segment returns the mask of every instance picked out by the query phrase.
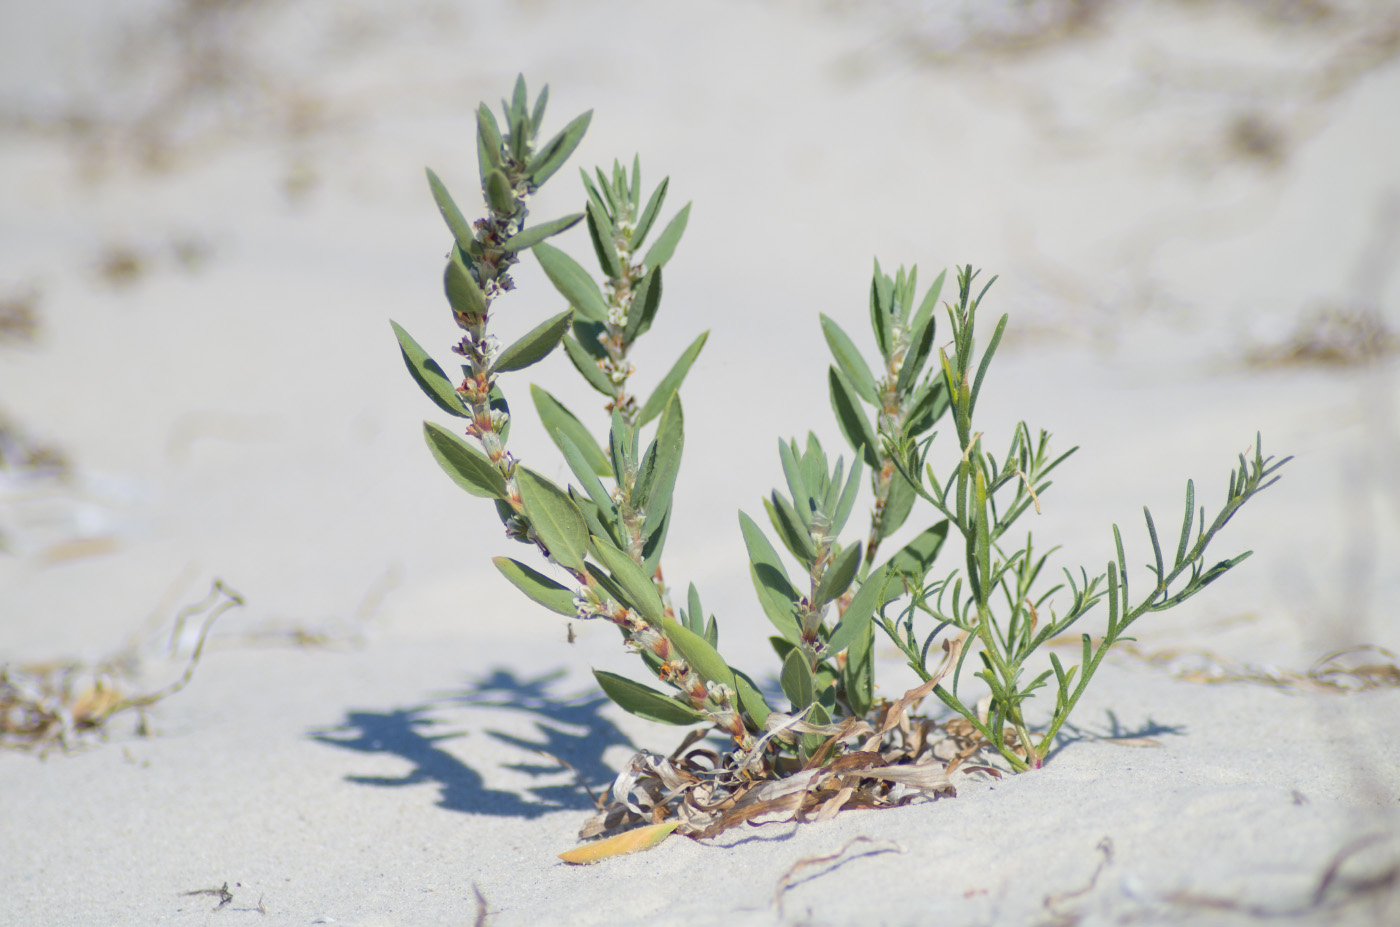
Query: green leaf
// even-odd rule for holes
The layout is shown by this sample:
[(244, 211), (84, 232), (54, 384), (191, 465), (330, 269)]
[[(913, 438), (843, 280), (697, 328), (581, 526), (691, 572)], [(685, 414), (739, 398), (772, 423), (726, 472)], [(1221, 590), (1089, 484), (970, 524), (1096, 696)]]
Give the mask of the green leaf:
[(596, 283), (580, 265), (565, 253), (550, 245), (542, 243), (536, 245), (532, 251), (547, 276), (556, 288), (583, 317), (598, 322), (606, 322), (608, 313), (607, 305)]
[(877, 528), (882, 537), (889, 537), (905, 522), (917, 498), (917, 492), (905, 477), (896, 470), (892, 478), (885, 506), (881, 513)]
[(579, 222), (583, 217), (583, 212), (564, 216), (558, 219), (532, 226), (505, 241), (502, 245), (503, 250), (510, 252), (519, 252), (537, 245), (546, 239), (569, 229)]
[[(512, 421), (508, 404), (497, 382), (492, 387), (488, 395), (489, 408), (493, 411), (498, 411), (505, 416), (499, 436), (503, 444), (508, 442)], [(466, 374), (466, 365), (463, 365), (464, 376)]]
[(497, 122), (489, 107), (482, 103), (477, 110), (479, 168), (483, 192), (486, 188), (490, 171), (501, 166), (503, 144)]
[(848, 649), (869, 626), (875, 609), (882, 604), (881, 598), (884, 593), (887, 566), (883, 565), (871, 571), (868, 577), (863, 581), (842, 615), (841, 619), (827, 641), (827, 652), (833, 654)]
[(857, 635), (847, 650), (847, 658), (841, 670), (842, 680), (847, 700), (856, 716), (863, 716), (872, 708), (874, 679), (873, 666), (873, 644), (874, 628), (872, 623), (867, 622), (863, 633)]
[(815, 683), (808, 662), (807, 656), (799, 649), (793, 649), (784, 661), (780, 677), (781, 687), (792, 703), (792, 713), (798, 713), (807, 708), (815, 699)]
[(874, 429), (861, 407), (854, 390), (847, 378), (833, 365), (829, 370), (830, 395), (832, 406), (840, 427), (849, 444), (858, 452), (871, 467), (879, 467), (878, 446)]
[(566, 335), (563, 340), (566, 353), (576, 369), (591, 387), (611, 399), (616, 398), (616, 389), (607, 375), (580, 342)]
[(662, 509), (658, 509), (662, 513), (652, 525), (649, 531), (644, 532), (642, 553), (643, 557), (642, 565), (647, 574), (654, 576), (660, 564), (660, 558), (671, 520), (672, 506), (668, 504)]
[[(801, 747), (799, 753), (799, 759), (804, 762), (821, 747), (828, 737), (818, 734), (806, 734), (800, 739)], [(812, 707), (807, 719), (812, 725), (826, 725), (831, 723), (830, 713), (819, 703)]]
[(803, 461), (799, 458), (794, 441), (790, 444), (779, 439), (780, 462), (787, 484), (791, 492), (794, 507), (804, 529), (810, 525), (812, 492), (808, 489), (809, 483), (804, 472)]
[(733, 688), (735, 684), (735, 674), (705, 638), (682, 626), (672, 618), (662, 616), (661, 624), (666, 635), (694, 671), (707, 681), (716, 682)]
[(941, 272), (930, 287), (914, 316), (909, 330), (917, 331), (921, 328), (925, 320), (933, 316), (936, 310), (938, 301), (946, 274), (946, 270)]
[(461, 212), (438, 177), (430, 168), (426, 172), (432, 194), (441, 214), (452, 233), (459, 247), (465, 251), (469, 249), (475, 238), (470, 224)]
[(642, 245), (656, 218), (664, 201), (669, 183), (669, 178), (665, 178), (652, 194), (638, 218), (637, 224), (629, 240), (629, 250), (635, 251)]
[(896, 383), (896, 388), (901, 394), (912, 387), (930, 355), (936, 328), (935, 319), (931, 314), (919, 328), (914, 330), (909, 349), (904, 358)]
[(589, 110), (573, 120), (559, 133), (543, 146), (530, 162), (528, 169), (530, 186), (537, 188), (545, 183), (566, 161), (576, 148), (586, 131), (591, 120), (592, 110)]
[(784, 636), (795, 643), (801, 641), (801, 631), (793, 608), (800, 597), (791, 583), (777, 554), (756, 523), (741, 510), (740, 515), (741, 529), (749, 555), (752, 577), (761, 606), (769, 619)]
[(637, 424), (639, 428), (662, 413), (670, 399), (679, 389), (690, 368), (706, 342), (709, 333), (707, 330), (690, 344), (644, 403), (637, 419)]
[(638, 611), (648, 623), (659, 624), (664, 614), (664, 605), (654, 583), (644, 570), (625, 553), (618, 549), (608, 539), (595, 536), (592, 540), (591, 550), (598, 561), (607, 569), (624, 593), (629, 604)]
[(584, 570), (584, 556), (587, 550), (589, 534), (584, 516), (565, 491), (530, 469), (521, 466), (516, 469), (515, 476), (524, 509), (536, 533), (555, 561), (568, 568), (580, 571)]
[(545, 85), (541, 90), (535, 102), (531, 118), (531, 134), (537, 134), (542, 124), (543, 116), (545, 112), (548, 98), (548, 85)]
[(612, 471), (617, 477), (620, 484), (624, 482), (623, 476), (632, 472), (635, 455), (635, 437), (618, 408), (612, 409), (608, 449)]
[(832, 535), (839, 534), (849, 517), (859, 492), (860, 478), (862, 474), (862, 459), (858, 456), (853, 459), (851, 471), (832, 514), (832, 525), (830, 531)]
[(487, 205), (499, 216), (510, 216), (514, 215), (519, 206), (515, 198), (514, 192), (508, 179), (502, 171), (498, 169), (488, 173), (485, 182), (485, 190)]
[(704, 616), (698, 592), (693, 582), (689, 584), (687, 598), (687, 607), (684, 613), (684, 624), (696, 633), (703, 634), (704, 628)]
[(470, 494), (485, 498), (507, 499), (507, 488), (504, 478), (487, 456), (454, 434), (435, 424), (424, 422), (425, 439), (435, 459), (452, 480)]
[(940, 377), (929, 381), (918, 388), (910, 405), (910, 410), (906, 418), (904, 429), (904, 437), (914, 437), (929, 430), (947, 410), (949, 406), (949, 400), (946, 382)]
[(689, 202), (668, 224), (648, 250), (643, 260), (643, 265), (648, 268), (663, 265), (670, 259), (685, 230), (690, 209)]
[(397, 338), (406, 367), (422, 391), (442, 410), (458, 417), (470, 417), (470, 413), (443, 370), (401, 326), (391, 320), (391, 325)]
[(531, 385), (531, 397), (541, 421), (552, 440), (556, 433), (563, 433), (581, 453), (594, 472), (601, 476), (611, 476), (613, 471), (607, 456), (585, 426), (573, 414), (548, 392), (535, 385)]
[(485, 314), (487, 307), (486, 298), (462, 260), (460, 249), (454, 248), (444, 273), (444, 288), (454, 313), (473, 324)]
[(683, 430), (684, 420), (679, 396), (675, 396), (662, 414), (656, 435), (644, 458), (632, 501), (634, 506), (647, 512), (642, 529), (643, 535), (649, 535), (659, 523), (669, 508), (680, 466), (684, 442)]
[(625, 269), (613, 239), (611, 223), (591, 201), (587, 206), (587, 225), (597, 258), (606, 276), (613, 279), (621, 279), (624, 275)]
[[(600, 513), (606, 513), (608, 520), (614, 519), (617, 513), (616, 506), (611, 497), (602, 484), (587, 457), (563, 431), (555, 431), (551, 436), (562, 453), (571, 470), (590, 500), (595, 504)], [(593, 530), (590, 522), (590, 533), (598, 533)]]
[(855, 576), (861, 561), (861, 546), (858, 542), (841, 550), (827, 567), (815, 595), (815, 607), (819, 609), (823, 605), (836, 599), (843, 594)]
[(874, 376), (851, 339), (832, 319), (823, 314), (819, 317), (824, 336), (839, 368), (845, 374), (857, 395), (872, 405), (878, 405), (879, 401), (876, 382)]
[(556, 613), (570, 617), (577, 617), (578, 611), (574, 603), (574, 593), (564, 586), (526, 565), (507, 557), (494, 557), (493, 562), (501, 573), (514, 585), (533, 601)]
[[(570, 497), (583, 515), (588, 527), (589, 534), (609, 538), (616, 544), (621, 543), (614, 525), (617, 506), (610, 504), (603, 510), (595, 501), (576, 487), (569, 486)], [(590, 572), (594, 565), (588, 564)], [(606, 513), (607, 521), (603, 521)]]
[(763, 729), (771, 709), (758, 688), (748, 676), (734, 669), (735, 685), (741, 707), (747, 712), (755, 727), (759, 730)]
[(675, 725), (689, 725), (707, 721), (706, 716), (688, 705), (642, 684), (613, 673), (594, 669), (594, 675), (606, 695), (626, 711), (648, 720)]
[(763, 503), (778, 536), (788, 550), (805, 568), (810, 569), (816, 559), (816, 552), (810, 534), (800, 520), (789, 501), (779, 493), (774, 492), (770, 499), (764, 499)]
[(624, 332), (625, 341), (630, 343), (650, 329), (658, 309), (662, 294), (662, 269), (658, 266), (649, 270), (635, 289)]
[(566, 310), (536, 327), (504, 350), (493, 366), (493, 371), (502, 372), (522, 369), (540, 361), (554, 349), (569, 327), (572, 317), (572, 310)]
[(921, 586), (924, 578), (934, 562), (948, 534), (949, 522), (945, 519), (923, 531), (889, 559), (887, 566), (890, 575), (904, 575), (913, 577), (913, 586)]
[(890, 358), (893, 346), (892, 322), (890, 312), (893, 295), (891, 281), (882, 273), (877, 259), (871, 288), (870, 303), (871, 322), (878, 349), (887, 364)]

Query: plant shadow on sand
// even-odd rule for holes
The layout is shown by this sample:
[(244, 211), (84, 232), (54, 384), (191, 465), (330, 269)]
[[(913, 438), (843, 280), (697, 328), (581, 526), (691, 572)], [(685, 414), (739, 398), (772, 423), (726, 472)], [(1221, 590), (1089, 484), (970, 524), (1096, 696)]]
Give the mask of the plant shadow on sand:
[[(448, 693), (419, 705), (382, 711), (348, 711), (342, 724), (312, 731), (309, 736), (319, 742), (362, 753), (392, 754), (412, 763), (412, 769), (398, 777), (348, 775), (347, 782), (392, 788), (434, 782), (441, 788), (440, 807), (465, 813), (530, 818), (562, 810), (592, 810), (595, 804), (579, 782), (595, 787), (609, 783), (617, 775), (602, 762), (605, 751), (612, 746), (633, 747), (626, 735), (599, 710), (610, 702), (600, 693), (569, 697), (555, 692), (564, 670), (524, 680), (510, 670), (497, 669), (460, 691)], [(532, 786), (519, 793), (486, 787), (482, 773), (439, 744), (474, 732), (462, 713), (485, 709), (497, 719), (501, 710), (521, 713), (534, 722), (533, 738), (486, 728), (484, 732), (499, 743), (518, 749), (529, 758), (502, 766), (535, 777), (555, 777), (568, 771), (549, 757), (565, 761), (576, 771), (578, 783)]]
[(1187, 730), (1186, 725), (1165, 725), (1148, 718), (1139, 725), (1131, 728), (1124, 725), (1113, 710), (1105, 710), (1106, 722), (1101, 731), (1096, 731), (1087, 726), (1080, 726), (1068, 723), (1063, 726), (1047, 756), (1047, 761), (1052, 759), (1071, 744), (1088, 741), (1097, 741), (1129, 747), (1154, 747), (1162, 745), (1156, 738), (1166, 735), (1183, 736)]

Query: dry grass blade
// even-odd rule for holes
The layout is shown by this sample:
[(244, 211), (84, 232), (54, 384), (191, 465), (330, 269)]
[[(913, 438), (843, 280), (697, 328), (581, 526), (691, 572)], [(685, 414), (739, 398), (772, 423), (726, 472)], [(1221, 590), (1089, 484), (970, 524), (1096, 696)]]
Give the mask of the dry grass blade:
[[(858, 858), (892, 852), (903, 853), (903, 849), (894, 843), (878, 844), (871, 838), (866, 836), (858, 836), (849, 841), (833, 854), (815, 857), (809, 857), (799, 860), (779, 879), (774, 893), (773, 904), (781, 917), (783, 913), (783, 897), (796, 884), (795, 877), (804, 870), (811, 867), (839, 861), (843, 863)], [(870, 849), (850, 856), (846, 855), (853, 846), (861, 843), (872, 844)]]
[(645, 851), (654, 847), (667, 838), (680, 824), (679, 819), (670, 822), (653, 824), (633, 829), (596, 842), (586, 844), (560, 854), (559, 858), (565, 862), (578, 865), (595, 863), (611, 857)]
[(1103, 872), (1113, 862), (1113, 843), (1110, 837), (1105, 837), (1095, 846), (1101, 858), (1087, 885), (1077, 890), (1047, 895), (1044, 899), (1043, 903), (1046, 908), (1052, 911), (1064, 901), (1084, 896), (1095, 888)]
[(55, 744), (65, 749), (72, 747), (79, 736), (100, 730), (107, 721), (120, 712), (134, 710), (138, 713), (183, 689), (191, 680), (212, 625), (225, 611), (245, 603), (241, 596), (216, 579), (206, 600), (182, 611), (176, 623), (177, 633), (187, 618), (206, 611), (194, 649), (181, 677), (171, 684), (150, 694), (123, 695), (120, 679), (133, 671), (135, 661), (133, 657), (118, 658), (93, 666), (70, 662), (14, 667), (0, 664), (0, 747), (42, 751)]
[[(1224, 657), (1206, 650), (1191, 648), (1163, 648), (1147, 652), (1131, 644), (1123, 644), (1122, 651), (1153, 666), (1164, 669), (1177, 679), (1208, 684), (1251, 683), (1304, 692), (1343, 693), (1400, 687), (1400, 657), (1385, 648), (1374, 645), (1362, 645), (1327, 654), (1303, 672), (1235, 663)], [(1363, 653), (1379, 654), (1381, 661), (1352, 664), (1345, 659)]]

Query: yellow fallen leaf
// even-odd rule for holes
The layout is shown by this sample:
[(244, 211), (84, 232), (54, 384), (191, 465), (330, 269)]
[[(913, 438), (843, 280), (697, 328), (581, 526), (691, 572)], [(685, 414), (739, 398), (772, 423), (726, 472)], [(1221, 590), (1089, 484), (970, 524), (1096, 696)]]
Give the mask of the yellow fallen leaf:
[(584, 844), (572, 850), (559, 854), (559, 858), (570, 864), (591, 864), (607, 858), (648, 850), (665, 840), (679, 824), (679, 820), (644, 826), (598, 841)]

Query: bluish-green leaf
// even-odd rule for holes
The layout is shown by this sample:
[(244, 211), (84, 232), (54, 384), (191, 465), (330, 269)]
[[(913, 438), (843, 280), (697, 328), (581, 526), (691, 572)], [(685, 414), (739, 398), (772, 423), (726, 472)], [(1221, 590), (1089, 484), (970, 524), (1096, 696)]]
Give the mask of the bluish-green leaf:
[(502, 499), (507, 498), (507, 488), (503, 477), (487, 456), (456, 435), (433, 423), (424, 422), (425, 438), (435, 459), (452, 480), (469, 493), (478, 497)]
[(817, 557), (810, 534), (800, 520), (789, 501), (779, 493), (774, 492), (770, 499), (764, 499), (763, 503), (778, 536), (788, 550), (805, 568), (810, 569)]
[(504, 350), (493, 365), (493, 371), (502, 372), (523, 369), (543, 359), (555, 348), (569, 327), (572, 317), (572, 310), (566, 310), (536, 327)]
[(848, 379), (857, 395), (872, 405), (879, 405), (876, 381), (873, 374), (851, 339), (833, 320), (823, 314), (819, 317), (824, 336), (838, 366)]
[(613, 238), (610, 220), (591, 202), (587, 205), (587, 225), (597, 258), (606, 276), (615, 280), (624, 277), (625, 269)]
[(669, 178), (665, 178), (652, 194), (645, 207), (639, 215), (637, 223), (629, 240), (629, 249), (635, 251), (643, 244), (660, 210), (665, 198), (669, 183)]
[(648, 250), (642, 262), (645, 267), (650, 268), (665, 264), (671, 257), (685, 230), (690, 209), (689, 202), (668, 224)]
[(442, 410), (457, 417), (471, 417), (460, 397), (442, 369), (401, 326), (391, 320), (404, 362), (414, 380), (428, 397)]
[(606, 568), (625, 594), (629, 602), (649, 624), (659, 624), (664, 614), (664, 606), (654, 583), (644, 570), (625, 553), (615, 547), (608, 539), (594, 536), (591, 540), (591, 549), (597, 560)]
[(485, 180), (485, 193), (488, 206), (499, 216), (513, 216), (519, 207), (509, 180), (500, 169), (490, 171)]
[(487, 304), (485, 296), (462, 260), (460, 249), (454, 248), (444, 272), (444, 288), (453, 311), (470, 323), (474, 323), (486, 312)]
[(923, 531), (888, 560), (888, 569), (891, 575), (903, 575), (912, 577), (912, 586), (920, 586), (928, 571), (934, 562), (947, 536), (949, 529), (949, 521), (943, 520)]
[(880, 600), (884, 593), (887, 566), (882, 565), (872, 571), (862, 583), (845, 610), (827, 642), (828, 652), (834, 654), (848, 648), (867, 629), (876, 608), (885, 603)]
[(644, 458), (633, 496), (633, 505), (646, 512), (642, 530), (644, 535), (649, 535), (669, 508), (681, 461), (684, 442), (684, 420), (680, 397), (675, 396), (662, 414), (656, 435)]
[(806, 475), (794, 443), (790, 443), (780, 440), (779, 445), (780, 462), (787, 484), (791, 493), (794, 506), (804, 528), (809, 527), (812, 511), (810, 502), (812, 495)]
[(576, 148), (586, 131), (591, 120), (592, 110), (589, 110), (575, 119), (543, 146), (530, 162), (528, 169), (531, 185), (536, 188), (544, 184), (566, 161)]
[(707, 721), (706, 716), (688, 705), (642, 684), (619, 675), (599, 670), (593, 670), (595, 677), (606, 695), (626, 711), (648, 720), (675, 725), (689, 725)]
[(858, 456), (853, 459), (851, 471), (842, 490), (832, 516), (832, 525), (830, 530), (832, 535), (838, 534), (844, 526), (852, 510), (859, 491), (860, 478), (862, 474), (862, 459)]
[(861, 560), (861, 546), (858, 542), (842, 549), (828, 566), (817, 589), (814, 607), (818, 608), (842, 595), (855, 576)]
[(892, 477), (888, 495), (878, 523), (876, 527), (883, 537), (889, 537), (905, 522), (918, 496), (912, 485), (896, 470)]
[(754, 521), (741, 510), (740, 515), (741, 529), (750, 559), (751, 574), (760, 603), (767, 617), (784, 636), (795, 643), (801, 640), (800, 628), (794, 610), (799, 595), (789, 579), (777, 553)]
[(873, 642), (874, 630), (873, 623), (867, 622), (862, 633), (857, 634), (847, 649), (847, 657), (841, 669), (842, 680), (847, 700), (856, 716), (862, 717), (872, 708), (874, 679), (873, 666)]
[[(617, 515), (616, 505), (602, 484), (585, 454), (579, 449), (564, 431), (555, 431), (551, 435), (581, 487), (588, 497), (610, 521)], [(590, 533), (598, 533), (593, 531), (590, 524)]]
[(566, 353), (574, 367), (591, 387), (611, 399), (616, 398), (616, 389), (607, 375), (580, 342), (566, 335), (563, 340)]
[(735, 687), (735, 674), (705, 638), (682, 626), (672, 618), (662, 617), (661, 624), (667, 636), (691, 668), (705, 680)]
[(662, 267), (651, 268), (636, 287), (624, 331), (624, 339), (630, 343), (650, 329), (658, 309), (662, 294)]
[(584, 557), (588, 547), (589, 532), (584, 516), (565, 491), (537, 473), (522, 466), (516, 469), (515, 476), (524, 509), (536, 533), (555, 561), (568, 568), (580, 571), (584, 570)]
[(748, 715), (758, 730), (762, 730), (772, 710), (756, 685), (744, 674), (734, 669), (735, 686), (741, 707)]
[(596, 283), (586, 271), (568, 255), (551, 245), (542, 243), (535, 246), (532, 251), (547, 276), (556, 288), (582, 316), (597, 322), (605, 322), (608, 314), (607, 305)]
[(815, 684), (806, 654), (796, 647), (784, 661), (780, 677), (781, 687), (792, 703), (792, 712), (797, 713), (803, 711), (815, 700)]
[(577, 608), (574, 602), (574, 593), (566, 587), (526, 565), (507, 557), (494, 557), (493, 562), (504, 576), (530, 599), (559, 614), (571, 617), (577, 617)]
[(564, 433), (583, 455), (591, 468), (600, 476), (611, 476), (613, 471), (607, 456), (585, 426), (573, 414), (548, 392), (535, 385), (531, 385), (531, 396), (540, 419), (546, 430), (552, 436), (557, 432)]
[(931, 315), (923, 321), (922, 326), (913, 330), (910, 346), (902, 363), (896, 383), (896, 389), (902, 394), (914, 385), (930, 354), (936, 328), (936, 319)]
[(873, 467), (879, 466), (877, 438), (873, 427), (861, 407), (854, 389), (844, 375), (833, 365), (829, 370), (830, 397), (833, 409), (842, 432), (853, 449), (862, 455), (866, 463)]
[(583, 212), (564, 216), (558, 219), (532, 226), (509, 238), (502, 246), (506, 252), (518, 252), (535, 246), (547, 239), (571, 228), (583, 218)]
[(493, 169), (499, 168), (502, 162), (502, 153), (503, 145), (498, 124), (489, 107), (482, 103), (477, 110), (478, 131), (477, 135), (480, 175), (484, 192), (486, 188), (488, 176)]
[(708, 335), (707, 330), (689, 345), (645, 402), (636, 421), (639, 428), (662, 413), (673, 395), (678, 391), (686, 375), (706, 342)]
[(438, 177), (430, 168), (426, 170), (431, 191), (437, 206), (460, 248), (465, 251), (469, 249), (474, 239), (471, 225), (461, 212)]

